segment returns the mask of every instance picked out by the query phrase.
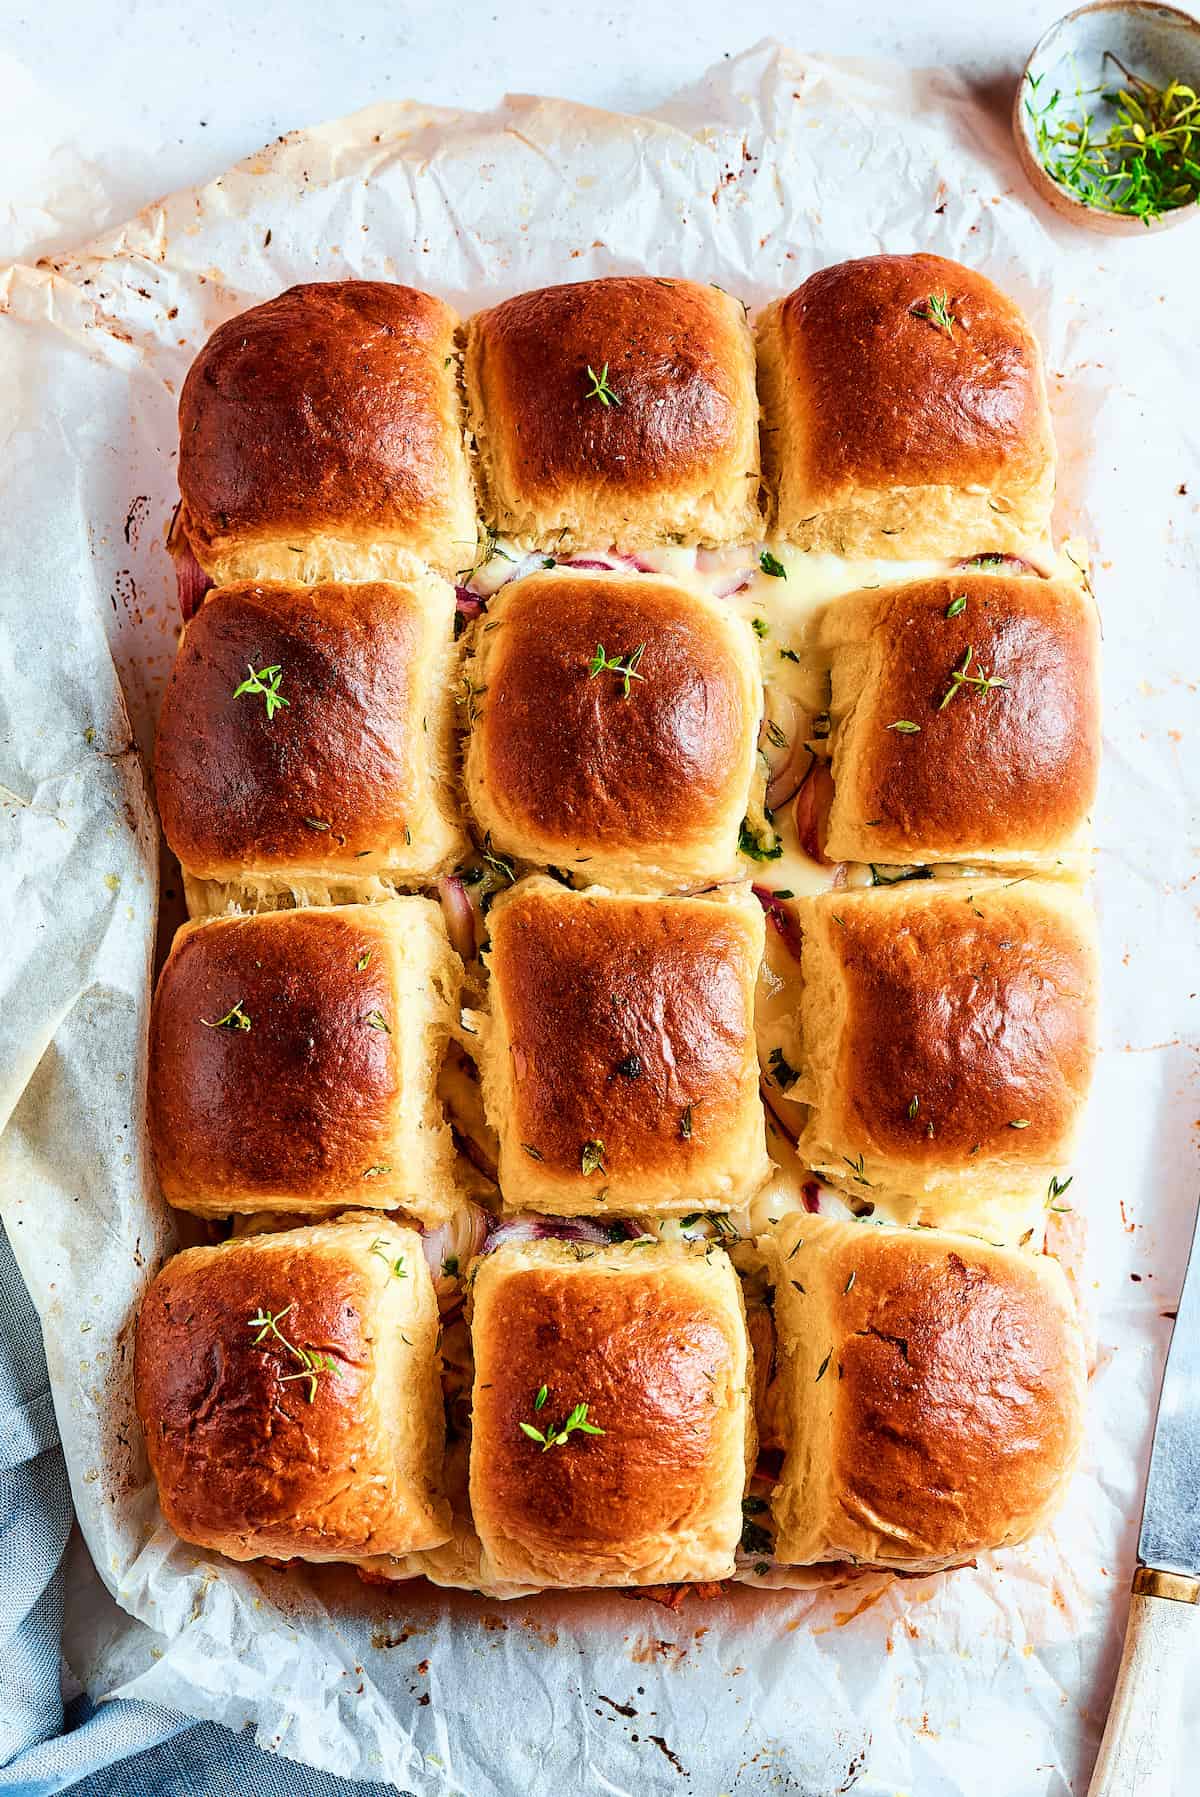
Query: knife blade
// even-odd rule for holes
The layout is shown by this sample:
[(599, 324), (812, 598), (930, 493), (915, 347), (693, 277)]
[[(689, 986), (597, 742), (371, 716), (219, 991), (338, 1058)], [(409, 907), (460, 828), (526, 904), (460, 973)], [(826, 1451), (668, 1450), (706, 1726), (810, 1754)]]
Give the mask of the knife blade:
[(1200, 1225), (1194, 1223), (1187, 1267), (1161, 1387), (1138, 1545), (1138, 1559), (1144, 1566), (1193, 1578), (1200, 1577), (1200, 1246)]

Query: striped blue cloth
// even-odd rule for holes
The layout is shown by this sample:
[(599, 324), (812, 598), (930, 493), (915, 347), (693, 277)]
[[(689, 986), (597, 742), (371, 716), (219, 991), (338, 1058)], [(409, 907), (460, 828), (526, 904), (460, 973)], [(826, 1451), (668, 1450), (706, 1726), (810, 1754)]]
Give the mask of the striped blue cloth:
[(118, 1700), (96, 1706), (84, 1695), (64, 1707), (60, 1678), (60, 1641), (63, 1612), (63, 1559), (73, 1519), (68, 1482), (53, 1409), (39, 1325), (6, 1237), (0, 1228), (0, 1797), (48, 1797), (64, 1791), (94, 1797), (354, 1797), (377, 1797), (379, 1787), (340, 1779), (258, 1751), (250, 1738), (147, 1703)]

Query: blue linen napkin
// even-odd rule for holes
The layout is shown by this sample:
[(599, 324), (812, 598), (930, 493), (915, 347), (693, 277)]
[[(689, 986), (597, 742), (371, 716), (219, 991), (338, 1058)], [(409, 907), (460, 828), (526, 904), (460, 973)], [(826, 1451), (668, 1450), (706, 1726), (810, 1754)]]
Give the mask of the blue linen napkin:
[(90, 1797), (377, 1797), (379, 1786), (344, 1780), (259, 1751), (249, 1734), (236, 1735), (218, 1725), (145, 1703), (118, 1699), (96, 1706), (84, 1695), (63, 1706), (60, 1681), (60, 1646), (64, 1595), (63, 1562), (73, 1515), (38, 1321), (4, 1232), (0, 1227), (0, 1797), (51, 1797), (64, 1792)]

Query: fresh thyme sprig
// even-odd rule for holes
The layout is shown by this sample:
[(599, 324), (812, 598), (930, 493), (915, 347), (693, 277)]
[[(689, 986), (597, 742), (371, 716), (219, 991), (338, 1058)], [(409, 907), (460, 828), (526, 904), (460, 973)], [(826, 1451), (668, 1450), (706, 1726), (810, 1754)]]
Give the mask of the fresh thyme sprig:
[(589, 678), (593, 679), (606, 672), (615, 673), (623, 682), (623, 698), (629, 699), (632, 681), (646, 679), (638, 670), (645, 651), (644, 641), (626, 655), (607, 655), (603, 644), (598, 642), (596, 650), (588, 663)]
[(294, 1301), (276, 1314), (260, 1309), (248, 1321), (248, 1326), (259, 1331), (252, 1344), (258, 1346), (270, 1335), (276, 1338), (298, 1364), (300, 1370), (281, 1376), (281, 1383), (303, 1380), (308, 1383), (307, 1402), (314, 1402), (319, 1375), (326, 1372), (340, 1378), (340, 1370), (331, 1355), (294, 1344), (280, 1329), (279, 1324), (295, 1307)]
[[(1077, 79), (1073, 97), (1081, 116), (1074, 117), (1062, 110), (1064, 95), (1057, 87), (1046, 102), (1038, 104), (1043, 76), (1027, 76), (1026, 111), (1035, 132), (1037, 158), (1050, 177), (1081, 203), (1099, 212), (1139, 218), (1148, 226), (1168, 212), (1200, 199), (1200, 100), (1193, 88), (1174, 79), (1162, 90), (1126, 68), (1112, 52), (1105, 51), (1102, 64), (1113, 63), (1127, 85), (1085, 89)], [(1086, 102), (1097, 96), (1113, 115), (1106, 131)]]
[(388, 1266), (393, 1276), (398, 1279), (404, 1279), (408, 1277), (404, 1264), (404, 1257), (402, 1253), (393, 1257), (388, 1250), (388, 1245), (383, 1238), (375, 1238), (370, 1247), (370, 1252), (382, 1259)]
[(949, 337), (953, 338), (953, 328), (956, 320), (952, 311), (949, 295), (944, 291), (940, 293), (931, 293), (925, 302), (919, 302), (909, 308), (912, 316), (925, 320)]
[[(561, 1426), (549, 1423), (544, 1431), (532, 1423), (522, 1421), (518, 1424), (524, 1434), (541, 1445), (543, 1453), (555, 1445), (562, 1445), (572, 1433), (577, 1431), (588, 1435), (604, 1435), (606, 1431), (588, 1420), (588, 1402), (576, 1403)], [(544, 1384), (539, 1388), (534, 1401), (535, 1412), (540, 1412), (548, 1400), (548, 1386)]]
[(246, 1032), (252, 1028), (251, 1019), (242, 1008), (242, 1003), (239, 998), (224, 1016), (215, 1021), (200, 1019), (203, 1026), (213, 1029), (227, 1029)]
[(585, 394), (585, 399), (599, 399), (605, 408), (615, 405), (619, 407), (622, 403), (620, 398), (609, 383), (609, 365), (606, 361), (598, 375), (589, 364), (586, 369), (586, 373), (592, 385)]
[(1009, 683), (1002, 679), (990, 677), (981, 669), (974, 673), (970, 672), (974, 652), (973, 647), (968, 646), (961, 663), (951, 671), (949, 687), (938, 707), (939, 712), (944, 710), (964, 686), (972, 686), (985, 693), (998, 689), (1007, 689)]
[(264, 696), (267, 720), (271, 721), (278, 709), (290, 706), (290, 702), (279, 690), (282, 677), (281, 664), (265, 666), (256, 671), (252, 664), (247, 663), (248, 677), (234, 689), (233, 698), (248, 694)]
[(1046, 1209), (1059, 1214), (1066, 1214), (1073, 1208), (1057, 1202), (1073, 1182), (1073, 1176), (1069, 1176), (1065, 1181), (1060, 1181), (1056, 1176), (1052, 1176), (1049, 1182), (1046, 1201)]

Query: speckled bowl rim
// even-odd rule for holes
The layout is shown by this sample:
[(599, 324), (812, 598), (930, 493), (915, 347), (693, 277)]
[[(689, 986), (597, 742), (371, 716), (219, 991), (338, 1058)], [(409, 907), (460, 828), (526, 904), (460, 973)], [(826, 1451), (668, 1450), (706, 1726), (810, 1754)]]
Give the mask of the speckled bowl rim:
[(1040, 198), (1058, 214), (1083, 228), (1109, 235), (1148, 235), (1183, 223), (1200, 216), (1200, 199), (1171, 211), (1149, 224), (1128, 215), (1105, 213), (1074, 197), (1049, 175), (1037, 155), (1025, 105), (1028, 75), (1052, 39), (1074, 20), (1093, 14), (1112, 12), (1128, 16), (1146, 14), (1161, 18), (1165, 15), (1192, 31), (1196, 40), (1197, 61), (1200, 66), (1200, 20), (1195, 15), (1160, 0), (1090, 0), (1053, 22), (1037, 41), (1023, 67), (1013, 100), (1012, 127), (1019, 162), (1028, 181)]

